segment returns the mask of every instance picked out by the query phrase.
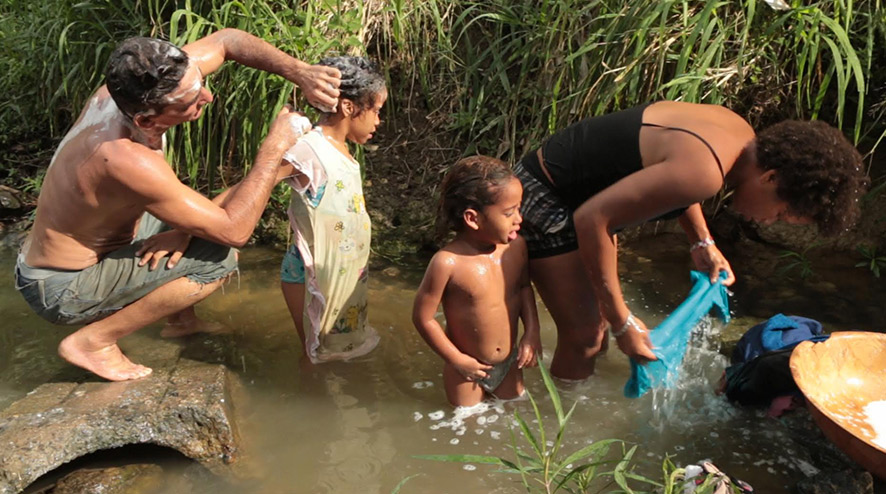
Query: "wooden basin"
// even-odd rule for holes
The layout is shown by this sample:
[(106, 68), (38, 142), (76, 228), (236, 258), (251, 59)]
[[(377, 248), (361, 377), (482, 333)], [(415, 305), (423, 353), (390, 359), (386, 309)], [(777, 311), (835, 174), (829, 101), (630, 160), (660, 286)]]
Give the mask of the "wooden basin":
[[(828, 340), (819, 343), (803, 342), (793, 350), (790, 360), (791, 371), (797, 384), (804, 394), (812, 416), (825, 435), (830, 440), (852, 459), (876, 476), (886, 480), (886, 431), (876, 431), (874, 424), (879, 427), (886, 422), (886, 366), (886, 334), (866, 332), (834, 332)], [(869, 417), (866, 408), (870, 411), (874, 408), (880, 411), (877, 417)]]

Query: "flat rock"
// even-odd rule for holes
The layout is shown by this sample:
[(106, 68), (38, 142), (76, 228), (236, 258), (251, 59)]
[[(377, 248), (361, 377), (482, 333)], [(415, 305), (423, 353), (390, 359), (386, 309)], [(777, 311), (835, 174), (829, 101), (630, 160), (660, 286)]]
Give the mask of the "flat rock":
[(242, 453), (240, 435), (235, 416), (235, 402), (243, 392), (239, 379), (223, 366), (201, 363), (186, 359), (176, 359), (173, 366), (155, 367), (152, 375), (141, 380), (122, 382), (49, 383), (41, 386), (0, 413), (0, 494), (17, 494), (40, 476), (71, 460), (96, 451), (134, 444), (153, 444), (171, 448), (198, 462), (213, 473), (224, 478), (240, 477), (236, 462)]

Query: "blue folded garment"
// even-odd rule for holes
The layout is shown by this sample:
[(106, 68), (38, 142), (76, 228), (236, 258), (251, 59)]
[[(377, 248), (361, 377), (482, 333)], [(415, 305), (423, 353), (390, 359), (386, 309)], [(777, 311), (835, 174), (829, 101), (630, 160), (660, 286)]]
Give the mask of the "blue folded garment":
[(725, 272), (720, 272), (720, 280), (712, 284), (707, 273), (692, 271), (691, 278), (694, 284), (690, 294), (665, 320), (649, 333), (654, 353), (658, 359), (642, 366), (631, 358), (631, 376), (624, 388), (624, 396), (631, 398), (638, 398), (652, 388), (671, 387), (677, 382), (679, 368), (683, 360), (692, 330), (704, 316), (710, 312), (712, 308), (716, 308), (716, 314), (725, 322), (729, 321), (729, 313), (727, 291), (721, 281), (727, 277)]
[(801, 342), (809, 340), (815, 342), (827, 340), (828, 335), (822, 335), (822, 324), (815, 320), (796, 315), (786, 316), (780, 313), (762, 323), (755, 325), (742, 336), (735, 348), (732, 355), (732, 363), (748, 362), (767, 352), (794, 347)]

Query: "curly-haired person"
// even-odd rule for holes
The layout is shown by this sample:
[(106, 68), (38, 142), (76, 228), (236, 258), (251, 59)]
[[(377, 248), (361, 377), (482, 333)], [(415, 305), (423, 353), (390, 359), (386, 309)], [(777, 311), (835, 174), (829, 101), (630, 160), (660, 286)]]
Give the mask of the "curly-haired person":
[(835, 234), (848, 229), (859, 215), (859, 200), (868, 185), (859, 153), (838, 130), (822, 122), (785, 121), (756, 134), (747, 120), (722, 106), (663, 101), (586, 119), (557, 132), (515, 165), (514, 172), (523, 184), (521, 235), (527, 240), (531, 278), (557, 326), (558, 340), (551, 366), (552, 375), (568, 379), (584, 379), (594, 372), (595, 356), (604, 345), (605, 326), (609, 325), (621, 351), (640, 362), (656, 359), (643, 322), (630, 312), (620, 288), (617, 270), (616, 233), (623, 228), (656, 219), (677, 218), (689, 238), (689, 250), (697, 268), (710, 273), (713, 282), (725, 270), (727, 286), (735, 281), (732, 269), (715, 244), (698, 203), (715, 195), (724, 187), (732, 191), (730, 208), (747, 219), (765, 224), (779, 220), (791, 223), (815, 223), (823, 234)]
[(756, 136), (756, 161), (762, 171), (772, 170), (776, 179), (776, 195), (787, 204), (789, 214), (799, 218), (805, 218), (816, 224), (820, 232), (826, 235), (834, 235), (846, 230), (856, 221), (860, 213), (859, 200), (861, 194), (867, 187), (869, 179), (862, 173), (861, 157), (839, 130), (821, 121), (791, 121), (782, 122), (765, 129)]

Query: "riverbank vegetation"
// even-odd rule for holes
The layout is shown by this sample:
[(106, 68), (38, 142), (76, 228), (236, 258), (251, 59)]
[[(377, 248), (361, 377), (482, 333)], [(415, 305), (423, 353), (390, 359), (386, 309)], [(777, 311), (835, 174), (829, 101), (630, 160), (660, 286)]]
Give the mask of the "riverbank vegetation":
[[(0, 92), (0, 177), (4, 184), (35, 193), (54, 148), (92, 92), (102, 84), (105, 61), (117, 42), (132, 35), (160, 36), (182, 45), (223, 27), (240, 27), (311, 63), (329, 53), (365, 53), (381, 62), (392, 89), (377, 150), (366, 153), (369, 207), (374, 210), (379, 240), (404, 243), (387, 251), (405, 251), (430, 241), (431, 197), (442, 170), (461, 154), (480, 152), (513, 161), (548, 134), (584, 116), (613, 111), (653, 99), (674, 99), (727, 105), (759, 126), (785, 118), (820, 118), (840, 127), (865, 152), (873, 152), (886, 134), (886, 68), (876, 62), (886, 56), (886, 13), (879, 0), (787, 1), (788, 9), (776, 10), (783, 0), (647, 0), (635, 2), (560, 0), (423, 0), (332, 0), (291, 2), (279, 0), (116, 0), (38, 0), (31, 2), (4, 0), (0, 4)], [(281, 78), (230, 64), (208, 79), (217, 100), (199, 121), (170, 130), (168, 156), (184, 181), (210, 195), (242, 176), (267, 129), (271, 116), (293, 96), (293, 86)], [(264, 221), (266, 231), (282, 223), (286, 190), (280, 188)], [(874, 185), (882, 183), (881, 170), (873, 170)], [(296, 93), (297, 107), (306, 106)]]

